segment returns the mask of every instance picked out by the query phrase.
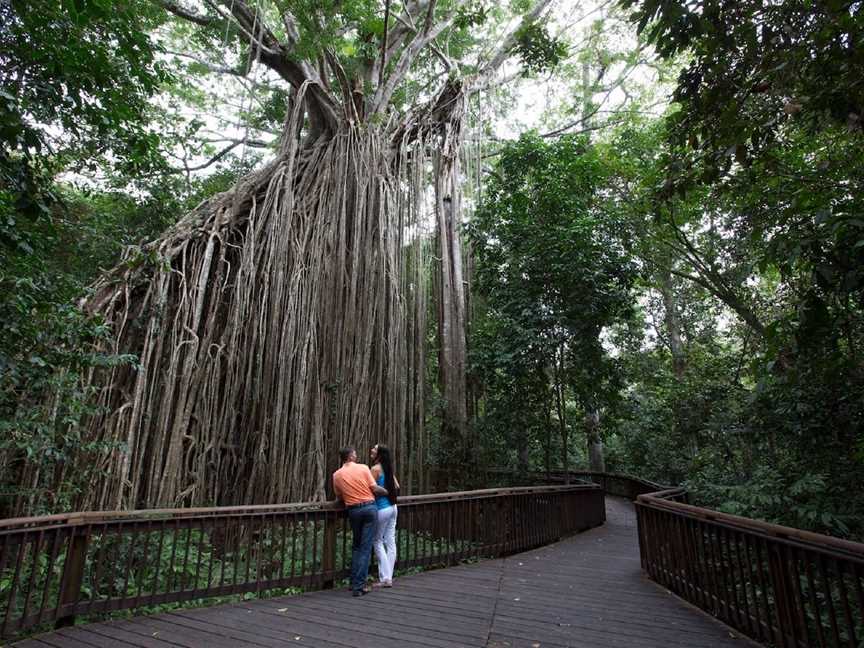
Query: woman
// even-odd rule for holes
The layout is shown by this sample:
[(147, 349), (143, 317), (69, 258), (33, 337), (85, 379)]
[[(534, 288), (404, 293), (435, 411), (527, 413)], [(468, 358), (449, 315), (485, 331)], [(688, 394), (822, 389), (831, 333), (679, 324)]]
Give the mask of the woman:
[(377, 444), (370, 450), (370, 457), (373, 465), (371, 470), (377, 484), (387, 489), (387, 496), (376, 496), (377, 516), (377, 523), (374, 536), (373, 545), (378, 564), (380, 587), (392, 587), (393, 573), (396, 561), (396, 524), (398, 511), (396, 504), (399, 485), (393, 472), (391, 452), (387, 446)]

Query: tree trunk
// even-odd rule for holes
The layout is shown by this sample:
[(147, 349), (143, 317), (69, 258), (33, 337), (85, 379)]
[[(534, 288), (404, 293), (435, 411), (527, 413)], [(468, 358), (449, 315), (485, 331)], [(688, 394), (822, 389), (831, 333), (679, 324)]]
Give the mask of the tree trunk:
[(586, 433), (587, 446), (589, 462), (590, 471), (605, 472), (605, 466), (604, 451), (602, 441), (600, 437), (600, 412), (595, 407), (586, 408), (584, 419), (584, 425)]
[(561, 468), (565, 475), (565, 483), (569, 483), (569, 450), (568, 443), (569, 437), (566, 419), (566, 409), (565, 390), (564, 383), (559, 379), (556, 383), (554, 390), (555, 394), (555, 401), (559, 424), (559, 432), (561, 437), (562, 447), (562, 451)]
[(553, 406), (552, 400), (551, 399), (544, 404), (545, 426), (544, 461), (544, 466), (547, 477), (548, 478), (551, 472), (552, 458), (552, 431), (551, 410)]
[(441, 156), (436, 175), (436, 196), (438, 219), (439, 265), (439, 384), (443, 402), (441, 417), (441, 435), (451, 461), (473, 463), (473, 450), (468, 435), (466, 366), (467, 362), (466, 321), (466, 294), (462, 268), (462, 251), (461, 226), (457, 216), (461, 214), (460, 195), (458, 188), (458, 156), (449, 157), (446, 153)]
[(517, 467), (520, 475), (526, 475), (529, 471), (530, 450), (529, 441), (529, 436), (526, 430), (524, 428), (519, 431), (517, 439)]
[(669, 341), (669, 345), (672, 357), (673, 371), (678, 381), (683, 378), (686, 368), (686, 353), (682, 339), (678, 306), (675, 296), (671, 273), (665, 269), (660, 272), (658, 287), (662, 297), (664, 306), (664, 320)]

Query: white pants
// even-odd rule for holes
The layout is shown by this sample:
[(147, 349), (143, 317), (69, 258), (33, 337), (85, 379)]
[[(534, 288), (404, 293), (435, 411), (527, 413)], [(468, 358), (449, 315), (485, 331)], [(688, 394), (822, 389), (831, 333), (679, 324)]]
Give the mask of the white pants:
[(379, 581), (384, 582), (392, 581), (393, 573), (397, 557), (396, 540), (397, 505), (377, 510), (377, 521), (373, 544), (379, 571)]

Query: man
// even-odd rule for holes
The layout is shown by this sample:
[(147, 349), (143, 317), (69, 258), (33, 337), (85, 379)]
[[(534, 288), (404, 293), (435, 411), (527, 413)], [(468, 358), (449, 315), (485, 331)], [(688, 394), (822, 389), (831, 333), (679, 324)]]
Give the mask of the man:
[(366, 582), (373, 543), (374, 528), (377, 518), (377, 511), (374, 495), (387, 495), (387, 490), (377, 485), (368, 466), (357, 463), (357, 454), (354, 447), (346, 447), (340, 450), (340, 459), (344, 465), (332, 475), (334, 494), (343, 501), (346, 507), (353, 534), (351, 573), (351, 587), (353, 596), (362, 596), (370, 591), (366, 586)]

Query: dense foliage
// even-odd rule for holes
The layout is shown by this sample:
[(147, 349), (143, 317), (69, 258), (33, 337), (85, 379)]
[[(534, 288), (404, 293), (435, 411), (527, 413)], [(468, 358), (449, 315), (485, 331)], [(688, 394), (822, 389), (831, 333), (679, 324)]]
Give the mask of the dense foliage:
[(523, 471), (528, 467), (530, 433), (539, 434), (543, 444), (543, 464), (549, 468), (552, 455), (551, 409), (558, 410), (560, 451), (566, 466), (569, 431), (564, 410), (571, 399), (588, 427), (594, 413), (615, 401), (620, 388), (617, 364), (606, 354), (601, 335), (604, 329), (626, 318), (631, 308), (630, 287), (635, 276), (632, 264), (599, 193), (605, 179), (601, 159), (585, 137), (566, 136), (551, 143), (527, 135), (503, 150), (496, 169), (486, 188), (486, 199), (471, 224), (471, 237), (476, 258), (476, 284), (482, 296), (482, 314), (475, 332), (474, 369), (487, 389), (482, 423), (487, 453), (501, 442), (515, 444)]
[[(57, 182), (50, 185), (53, 198), (52, 207), (36, 221), (19, 221), (15, 229), (32, 243), (25, 251), (9, 252), (0, 273), (3, 294), (0, 304), (0, 449), (15, 460), (4, 464), (0, 508), (21, 496), (30, 502), (33, 512), (63, 511), (89, 482), (98, 466), (84, 464), (62, 481), (55, 479), (60, 467), (79, 453), (98, 455), (109, 448), (87, 442), (80, 434), (79, 422), (94, 410), (92, 393), (81, 388), (81, 376), (92, 369), (136, 362), (137, 358), (95, 351), (94, 344), (108, 335), (103, 323), (82, 313), (75, 304), (98, 274), (118, 262), (123, 249), (154, 237), (180, 214), (214, 192), (228, 188), (238, 175), (231, 170), (195, 182), (191, 189), (176, 176), (150, 183), (148, 194), (136, 199), (121, 191), (92, 191)], [(22, 476), (37, 468), (41, 478), (23, 481)]]
[(695, 9), (675, 3), (635, 2), (636, 16), (660, 51), (667, 55), (687, 49), (694, 57), (679, 79), (674, 96), (681, 108), (668, 122), (669, 159), (665, 166), (666, 180), (659, 194), (669, 205), (699, 198), (718, 242), (706, 257), (720, 273), (735, 276), (755, 317), (733, 340), (747, 355), (749, 372), (742, 374), (746, 398), (726, 427), (743, 435), (743, 441), (729, 442), (730, 461), (719, 475), (717, 463), (690, 476), (705, 483), (704, 491), (715, 503), (728, 500), (727, 508), (815, 528), (862, 535), (862, 498), (848, 498), (864, 480), (864, 405), (860, 351), (864, 321), (862, 185), (864, 153), (861, 122), (864, 99), (859, 77), (864, 41), (864, 6), (859, 2), (788, 2), (772, 4), (718, 1)]
[[(858, 74), (864, 31), (861, 3), (761, 3), (717, 1), (695, 5), (648, 0), (627, 3), (638, 26), (663, 56), (689, 55), (674, 92), (675, 106), (662, 122), (635, 119), (599, 137), (586, 155), (603, 163), (592, 170), (593, 194), (605, 197), (603, 208), (640, 276), (632, 303), (636, 316), (608, 330), (609, 348), (617, 358), (620, 400), (605, 408), (602, 428), (607, 447), (607, 466), (669, 483), (686, 483), (702, 503), (740, 514), (841, 535), (864, 536), (864, 501), (857, 494), (864, 479), (864, 372), (860, 351), (864, 338), (864, 250), (862, 98)], [(560, 425), (566, 408), (531, 426), (520, 426), (524, 414), (499, 422), (508, 394), (554, 393), (554, 380), (535, 380), (533, 390), (506, 385), (496, 391), (500, 370), (488, 384), (493, 390), (486, 425), (540, 431), (528, 441), (535, 449), (534, 468), (543, 468), (544, 425)], [(520, 145), (506, 148), (487, 195), (502, 228), (507, 222), (496, 188), (520, 176), (506, 161)], [(525, 229), (520, 247), (535, 246), (544, 262), (554, 266), (555, 250), (544, 236)], [(543, 187), (537, 187), (522, 203), (532, 219), (541, 220)], [(494, 304), (515, 282), (480, 283), (485, 297)], [(504, 341), (482, 340), (477, 349), (504, 347), (519, 328), (510, 325), (499, 333)], [(573, 257), (567, 271), (575, 275), (605, 266)], [(556, 190), (584, 197), (585, 183), (571, 183)], [(503, 262), (480, 255), (478, 276)], [(522, 347), (533, 348), (545, 338), (531, 330)], [(482, 332), (495, 321), (495, 311), (480, 314)], [(545, 412), (549, 399), (535, 397), (534, 411)], [(493, 246), (500, 234), (487, 227), (487, 239)], [(548, 374), (554, 365), (536, 355)], [(568, 156), (556, 150), (560, 164)], [(555, 458), (552, 467), (567, 465)]]
[[(111, 354), (93, 354), (88, 344), (106, 333), (104, 329), (78, 311), (73, 302), (98, 269), (115, 261), (121, 246), (162, 226), (157, 215), (124, 195), (110, 192), (87, 195), (54, 181), (58, 174), (108, 169), (123, 174), (138, 174), (162, 167), (157, 135), (149, 129), (149, 100), (167, 78), (149, 34), (154, 24), (146, 3), (93, 1), (73, 2), (7, 2), (0, 4), (0, 273), (0, 447), (44, 465), (47, 475), (80, 443), (73, 423), (92, 407), (88, 393), (77, 389), (78, 377), (90, 367), (129, 361)], [(39, 482), (25, 486), (36, 510), (52, 510), (63, 505)], [(4, 485), (20, 475), (21, 464), (3, 465)], [(88, 478), (82, 469), (79, 487)], [(11, 493), (0, 494), (4, 503)]]

